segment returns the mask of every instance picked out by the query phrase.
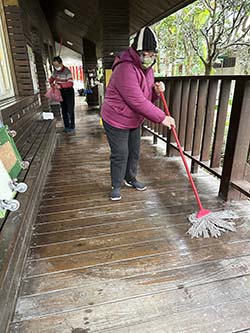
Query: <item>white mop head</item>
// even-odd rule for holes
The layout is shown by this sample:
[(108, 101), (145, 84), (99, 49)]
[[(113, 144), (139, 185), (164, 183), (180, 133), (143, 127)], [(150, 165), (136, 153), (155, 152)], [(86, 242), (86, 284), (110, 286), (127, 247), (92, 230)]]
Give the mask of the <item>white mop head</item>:
[(195, 213), (189, 216), (188, 221), (193, 224), (187, 232), (192, 238), (197, 237), (195, 238), (202, 237), (206, 238), (213, 237), (217, 238), (222, 234), (220, 233), (230, 231), (234, 232), (236, 231), (234, 219), (238, 218), (237, 214), (232, 211), (228, 210), (229, 211), (225, 211), (215, 212), (211, 212), (201, 218), (197, 218), (197, 214)]

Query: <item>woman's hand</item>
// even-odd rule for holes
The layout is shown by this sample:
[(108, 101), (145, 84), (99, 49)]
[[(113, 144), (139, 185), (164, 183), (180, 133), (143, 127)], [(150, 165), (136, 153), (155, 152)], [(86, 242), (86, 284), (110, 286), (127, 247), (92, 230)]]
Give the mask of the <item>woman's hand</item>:
[(175, 119), (170, 116), (166, 116), (164, 120), (162, 122), (163, 125), (169, 127), (167, 128), (171, 129), (171, 126), (175, 127)]
[(61, 85), (57, 83), (55, 83), (55, 87), (56, 89), (60, 89), (61, 87)]
[(155, 91), (156, 95), (158, 95), (159, 97), (160, 93), (160, 92), (164, 92), (165, 90), (165, 85), (161, 80), (160, 82), (156, 82), (154, 86)]

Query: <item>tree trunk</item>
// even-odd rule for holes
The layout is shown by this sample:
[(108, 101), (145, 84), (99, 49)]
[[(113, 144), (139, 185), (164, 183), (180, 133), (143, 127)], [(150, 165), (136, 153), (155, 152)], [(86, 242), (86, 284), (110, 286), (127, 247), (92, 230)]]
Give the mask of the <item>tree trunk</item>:
[(208, 76), (211, 74), (212, 68), (212, 62), (208, 62), (210, 63), (206, 63), (205, 66), (205, 75)]

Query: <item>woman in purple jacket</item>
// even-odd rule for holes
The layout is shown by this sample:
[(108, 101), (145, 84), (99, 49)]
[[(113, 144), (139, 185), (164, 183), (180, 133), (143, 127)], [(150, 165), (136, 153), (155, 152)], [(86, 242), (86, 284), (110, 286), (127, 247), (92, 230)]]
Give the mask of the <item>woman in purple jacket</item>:
[(101, 111), (104, 127), (111, 150), (110, 162), (111, 176), (112, 183), (111, 200), (121, 200), (120, 189), (124, 181), (127, 186), (132, 187), (138, 190), (145, 190), (147, 187), (136, 179), (138, 162), (140, 149), (140, 128), (144, 118), (171, 128), (171, 125), (175, 126), (174, 118), (166, 116), (164, 112), (153, 104), (165, 87), (163, 82), (154, 83), (154, 76), (152, 67), (155, 63), (156, 59), (157, 45), (157, 39), (155, 34), (149, 27), (145, 27), (138, 32), (131, 47), (116, 58), (112, 68), (113, 72), (108, 86), (106, 91), (105, 98)]

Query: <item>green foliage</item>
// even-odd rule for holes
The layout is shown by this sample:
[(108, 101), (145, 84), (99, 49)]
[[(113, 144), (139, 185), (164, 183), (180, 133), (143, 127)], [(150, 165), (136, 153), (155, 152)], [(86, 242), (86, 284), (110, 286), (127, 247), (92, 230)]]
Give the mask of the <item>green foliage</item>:
[[(250, 31), (250, 0), (245, 0), (241, 1), (237, 0), (199, 0), (192, 4), (164, 19), (154, 26), (161, 44), (159, 52), (157, 67), (158, 72), (163, 72), (165, 69), (165, 75), (194, 75), (204, 73), (208, 75), (212, 73), (214, 64), (218, 56), (232, 53), (244, 48), (249, 50), (250, 44), (249, 29)], [(244, 62), (249, 62), (249, 53), (245, 52), (247, 56)], [(248, 67), (243, 71), (248, 72)]]

